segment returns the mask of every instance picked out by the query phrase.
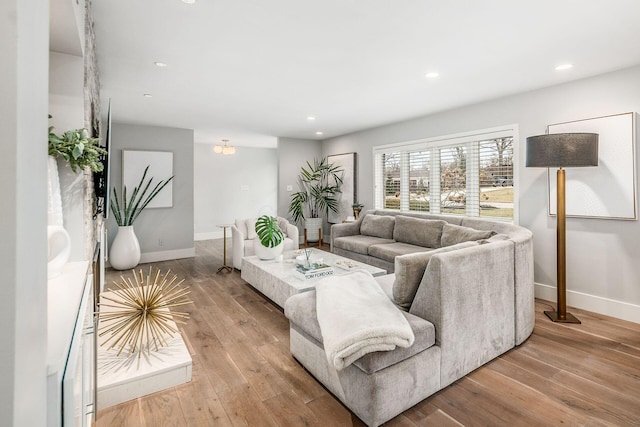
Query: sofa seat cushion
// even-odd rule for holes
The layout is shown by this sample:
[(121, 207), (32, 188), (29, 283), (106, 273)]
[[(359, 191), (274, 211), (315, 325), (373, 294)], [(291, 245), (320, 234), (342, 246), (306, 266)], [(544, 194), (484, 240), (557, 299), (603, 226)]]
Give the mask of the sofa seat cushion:
[[(373, 373), (400, 362), (421, 352), (435, 344), (435, 328), (432, 323), (419, 317), (406, 312), (402, 312), (411, 327), (415, 337), (414, 344), (407, 348), (396, 347), (395, 350), (370, 353), (355, 361), (354, 365), (366, 373)], [(316, 291), (310, 291), (294, 295), (287, 300), (284, 307), (285, 315), (296, 326), (320, 343), (323, 343), (321, 330), (317, 320), (316, 301)]]
[(363, 219), (360, 228), (360, 233), (363, 235), (378, 237), (386, 239), (393, 239), (395, 221), (395, 217), (383, 215), (375, 215), (367, 214)]
[(393, 239), (398, 242), (402, 242), (418, 246), (429, 248), (439, 248), (441, 244), (441, 237), (444, 225), (448, 222), (441, 220), (434, 220), (411, 217), (400, 215), (396, 216), (395, 227), (393, 233)]
[(453, 245), (464, 242), (472, 241), (476, 241), (484, 239), (488, 239), (497, 234), (495, 231), (476, 230), (468, 227), (446, 224), (443, 228), (441, 239), (441, 245), (444, 247)]
[(368, 249), (368, 254), (371, 256), (382, 259), (394, 263), (395, 257), (413, 253), (430, 251), (433, 249), (400, 242), (394, 242), (392, 243), (384, 243), (371, 245)]
[(254, 241), (253, 239), (249, 239), (244, 241), (244, 256), (255, 256)]
[(334, 246), (340, 249), (365, 255), (368, 255), (368, 248), (372, 245), (386, 243), (392, 243), (393, 239), (386, 239), (378, 237), (362, 235), (355, 235), (351, 236), (347, 236), (336, 238), (333, 242)]

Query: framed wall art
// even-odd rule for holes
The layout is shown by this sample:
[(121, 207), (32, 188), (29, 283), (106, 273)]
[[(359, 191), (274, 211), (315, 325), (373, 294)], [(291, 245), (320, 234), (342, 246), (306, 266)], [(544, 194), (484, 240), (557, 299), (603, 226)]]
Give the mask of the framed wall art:
[[(146, 167), (149, 166), (146, 178), (153, 177), (153, 182), (150, 189), (161, 180), (169, 179), (173, 174), (173, 152), (154, 151), (123, 150), (122, 167), (123, 175), (122, 180), (123, 188), (126, 184), (128, 196), (138, 184)], [(173, 180), (167, 184), (147, 206), (147, 208), (164, 208), (173, 206)]]
[[(548, 134), (580, 132), (599, 133), (598, 150), (598, 167), (566, 168), (566, 217), (582, 217), (591, 218), (637, 220), (636, 175), (636, 113), (626, 113), (548, 125)], [(549, 194), (549, 215), (556, 215), (556, 168), (550, 168), (548, 172)]]

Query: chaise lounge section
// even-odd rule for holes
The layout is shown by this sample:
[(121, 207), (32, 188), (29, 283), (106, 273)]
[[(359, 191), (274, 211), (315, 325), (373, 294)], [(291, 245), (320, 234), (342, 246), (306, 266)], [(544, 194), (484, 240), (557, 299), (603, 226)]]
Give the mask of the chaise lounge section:
[[(447, 224), (462, 226), (473, 230), (456, 229), (461, 232), (488, 231), (492, 237), (453, 244), (447, 247), (427, 248), (396, 257), (394, 261), (395, 274), (374, 278), (392, 301), (408, 311), (403, 313), (415, 335), (415, 341), (410, 347), (368, 354), (342, 369), (337, 369), (327, 358), (316, 310), (316, 291), (294, 295), (285, 303), (285, 314), (290, 320), (290, 346), (293, 356), (337, 397), (370, 427), (380, 425), (434, 393), (524, 341), (532, 333), (534, 324), (534, 300), (532, 234), (522, 227), (474, 218), (453, 218), (428, 215), (416, 215), (412, 218), (443, 221)], [(332, 230), (332, 245), (341, 237), (363, 235), (354, 233), (367, 216), (357, 223), (334, 226)], [(390, 216), (405, 216), (396, 212), (372, 211), (367, 215)], [(393, 239), (388, 243), (375, 242), (379, 245), (398, 243)]]

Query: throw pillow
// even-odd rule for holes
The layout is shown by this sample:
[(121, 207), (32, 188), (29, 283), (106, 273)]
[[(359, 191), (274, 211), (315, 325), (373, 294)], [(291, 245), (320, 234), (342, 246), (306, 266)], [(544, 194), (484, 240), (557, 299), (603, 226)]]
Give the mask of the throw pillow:
[(257, 237), (257, 234), (255, 230), (255, 226), (257, 221), (256, 217), (251, 219), (247, 219), (246, 221), (247, 233), (247, 239), (253, 239)]
[(393, 235), (394, 241), (411, 244), (428, 248), (439, 248), (443, 226), (448, 223), (442, 220), (434, 220), (397, 215), (396, 218), (396, 224)]
[(444, 247), (454, 245), (458, 243), (470, 241), (475, 241), (483, 239), (487, 239), (497, 234), (495, 231), (491, 231), (477, 230), (472, 228), (450, 224), (446, 224), (443, 229), (441, 240), (441, 245)]
[(281, 217), (276, 217), (278, 226), (283, 233), (286, 238), (287, 236), (287, 227), (288, 221), (285, 219)]
[(360, 228), (360, 233), (364, 235), (389, 239), (393, 239), (395, 221), (395, 217), (391, 216), (368, 214), (363, 219)]
[(395, 303), (405, 309), (409, 309), (417, 292), (431, 257), (438, 254), (473, 246), (479, 243), (475, 242), (466, 242), (456, 245), (425, 252), (421, 252), (399, 256), (395, 258), (395, 278), (392, 290)]

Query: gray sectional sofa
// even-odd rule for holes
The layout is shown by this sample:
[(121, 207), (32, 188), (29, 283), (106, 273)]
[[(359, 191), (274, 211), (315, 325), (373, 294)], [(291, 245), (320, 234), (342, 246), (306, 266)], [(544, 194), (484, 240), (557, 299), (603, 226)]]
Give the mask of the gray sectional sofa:
[(333, 226), (331, 236), (332, 251), (339, 254), (396, 271), (375, 279), (389, 297), (401, 308), (415, 335), (415, 341), (410, 347), (368, 354), (341, 370), (336, 369), (328, 360), (322, 344), (322, 333), (316, 315), (316, 291), (294, 295), (285, 303), (285, 314), (290, 320), (290, 349), (295, 358), (349, 408), (369, 426), (376, 426), (392, 418), (434, 393), (524, 341), (534, 330), (533, 248), (531, 232), (519, 226), (480, 219), (401, 213), (393, 211), (368, 211), (358, 222)]

